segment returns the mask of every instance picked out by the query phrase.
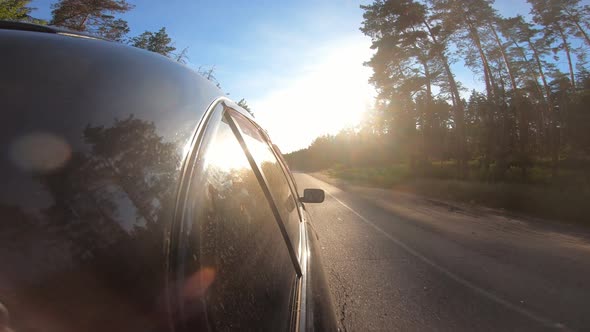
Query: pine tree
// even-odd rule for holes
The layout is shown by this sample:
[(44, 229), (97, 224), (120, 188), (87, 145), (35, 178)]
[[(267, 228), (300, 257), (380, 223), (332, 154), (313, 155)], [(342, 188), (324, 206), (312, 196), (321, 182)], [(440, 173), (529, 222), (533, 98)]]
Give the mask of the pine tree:
[(127, 22), (121, 19), (115, 19), (114, 14), (124, 13), (132, 9), (133, 5), (128, 4), (125, 0), (62, 0), (52, 5), (52, 20), (49, 24), (62, 27), (77, 31), (82, 31), (118, 41), (122, 41), (129, 30)]
[(0, 0), (0, 20), (17, 21), (33, 23), (40, 24), (47, 24), (44, 20), (37, 19), (30, 16), (30, 14), (34, 8), (29, 7), (31, 0)]
[(172, 57), (173, 53), (176, 49), (173, 45), (172, 40), (167, 33), (165, 27), (163, 27), (156, 32), (145, 31), (138, 36), (134, 37), (130, 40), (131, 45), (140, 48), (144, 49), (170, 57)]

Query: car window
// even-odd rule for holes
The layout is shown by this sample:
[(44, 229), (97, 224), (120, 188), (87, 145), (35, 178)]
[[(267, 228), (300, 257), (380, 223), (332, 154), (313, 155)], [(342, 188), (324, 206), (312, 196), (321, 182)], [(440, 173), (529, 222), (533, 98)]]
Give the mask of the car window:
[(299, 244), (299, 213), (297, 208), (296, 199), (281, 165), (273, 153), (264, 135), (247, 119), (236, 112), (232, 112), (232, 117), (243, 134), (244, 140), (255, 161), (263, 173), (278, 209), (294, 248), (297, 248)]
[(205, 134), (202, 151), (197, 159), (188, 191), (188, 200), (184, 218), (186, 242), (182, 249), (184, 258), (183, 264), (184, 280), (179, 287), (184, 302), (183, 319), (189, 327), (206, 325), (211, 330), (260, 330), (281, 331), (289, 328), (292, 296), (297, 277), (285, 242), (269, 204), (241, 146), (227, 123), (216, 118)]
[(280, 161), (287, 175), (287, 179), (291, 188), (292, 192), (297, 196), (299, 192), (297, 186), (296, 182), (288, 165), (279, 147), (273, 144), (273, 148), (276, 153), (276, 155)]

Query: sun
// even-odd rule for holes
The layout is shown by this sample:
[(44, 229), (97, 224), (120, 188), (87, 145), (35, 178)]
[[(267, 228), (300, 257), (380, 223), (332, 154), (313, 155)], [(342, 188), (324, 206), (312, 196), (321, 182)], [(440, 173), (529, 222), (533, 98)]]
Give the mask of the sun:
[(261, 99), (252, 101), (253, 108), (258, 120), (269, 132), (271, 137), (284, 152), (288, 152), (308, 146), (316, 137), (326, 134), (335, 134), (342, 129), (359, 125), (365, 113), (372, 105), (376, 94), (374, 89), (368, 82), (372, 72), (362, 64), (369, 59), (372, 54), (366, 39), (356, 39), (335, 44), (328, 53), (318, 56), (311, 65), (305, 67), (301, 74), (291, 77), (286, 81), (284, 86), (276, 88)]

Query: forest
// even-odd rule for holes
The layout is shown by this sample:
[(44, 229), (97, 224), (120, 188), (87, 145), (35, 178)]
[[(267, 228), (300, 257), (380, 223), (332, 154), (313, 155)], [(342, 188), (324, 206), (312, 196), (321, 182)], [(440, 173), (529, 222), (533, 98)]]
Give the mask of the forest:
[[(433, 181), (427, 182), (420, 191), (431, 194), (440, 191), (442, 196), (510, 208), (511, 202), (529, 199), (532, 190), (544, 190), (542, 202), (553, 200), (565, 190), (578, 200), (587, 201), (590, 176), (590, 74), (588, 70), (587, 53), (590, 46), (590, 7), (577, 0), (526, 0), (531, 12), (527, 16), (502, 17), (491, 0), (394, 0), (378, 0), (362, 7), (364, 17), (360, 30), (372, 40), (373, 57), (364, 64), (374, 71), (370, 80), (378, 92), (375, 104), (358, 127), (343, 130), (337, 134), (317, 138), (308, 148), (291, 153), (287, 157), (293, 168), (308, 171), (328, 170), (334, 176), (385, 187), (426, 179), (451, 180), (444, 183)], [(481, 92), (458, 80), (457, 69), (467, 70), (482, 83)]]

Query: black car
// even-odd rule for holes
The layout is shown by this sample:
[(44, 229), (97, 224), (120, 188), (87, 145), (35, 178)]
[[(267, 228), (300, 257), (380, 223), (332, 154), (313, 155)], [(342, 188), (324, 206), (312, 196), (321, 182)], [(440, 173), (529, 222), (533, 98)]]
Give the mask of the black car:
[(250, 115), (207, 80), (186, 67), (157, 54), (116, 43), (48, 27), (6, 22), (0, 24), (0, 151), (0, 331), (62, 331), (335, 330), (335, 317), (316, 246), (317, 240), (303, 203), (323, 202), (323, 192), (318, 189), (306, 190), (302, 198), (279, 151)]

